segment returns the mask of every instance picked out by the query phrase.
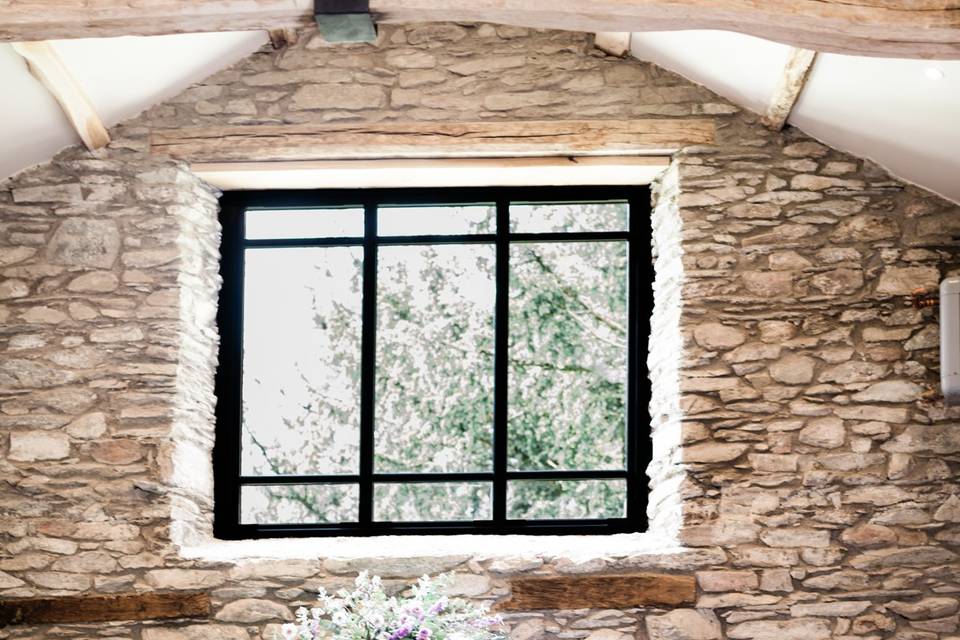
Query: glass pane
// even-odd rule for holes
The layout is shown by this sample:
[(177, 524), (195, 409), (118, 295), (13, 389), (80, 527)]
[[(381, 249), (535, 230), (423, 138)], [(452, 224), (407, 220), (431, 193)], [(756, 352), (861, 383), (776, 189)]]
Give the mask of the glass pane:
[(508, 484), (507, 501), (508, 519), (600, 519), (625, 517), (626, 497), (626, 481), (618, 479), (612, 480), (534, 480), (512, 481)]
[(303, 485), (245, 486), (241, 487), (241, 524), (303, 524), (357, 522), (359, 512), (359, 490), (356, 485), (344, 484), (340, 485)]
[(245, 235), (247, 239), (286, 239), (340, 237), (360, 237), (364, 235), (364, 209), (359, 208), (286, 210), (248, 210), (245, 215)]
[(378, 521), (398, 522), (433, 521), (461, 521), (486, 520), (491, 518), (491, 489), (488, 483), (391, 484), (377, 484), (374, 490), (375, 508), (374, 519)]
[(378, 207), (378, 233), (382, 236), (423, 235), (443, 235), (495, 233), (496, 212), (494, 204), (484, 205), (458, 206), (454, 205), (434, 206)]
[(625, 460), (627, 344), (627, 247), (625, 242), (515, 244), (511, 247), (508, 452), (510, 468), (522, 470), (592, 469), (624, 468)]
[(551, 203), (515, 204), (510, 206), (510, 224), (512, 232), (526, 233), (565, 232), (624, 231), (628, 229), (628, 217), (629, 205), (624, 202), (610, 202), (608, 203)]
[(375, 467), (378, 472), (415, 471), (473, 471), (490, 469), (492, 452), (494, 307), (495, 301), (495, 248), (491, 245), (382, 246), (378, 259), (376, 420), (376, 450)]
[(245, 254), (243, 364), (242, 473), (252, 475), (358, 473), (361, 333), (362, 247), (338, 247), (334, 248), (268, 248), (248, 249)]

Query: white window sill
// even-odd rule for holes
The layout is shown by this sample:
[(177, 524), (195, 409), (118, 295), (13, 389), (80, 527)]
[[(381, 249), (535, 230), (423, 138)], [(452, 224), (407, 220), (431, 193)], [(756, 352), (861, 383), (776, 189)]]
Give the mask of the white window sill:
[(476, 559), (531, 557), (561, 557), (580, 564), (595, 560), (634, 556), (671, 555), (690, 553), (674, 539), (661, 533), (645, 533), (584, 536), (492, 536), (473, 535), (451, 536), (383, 536), (379, 537), (283, 538), (230, 541), (212, 540), (207, 543), (181, 547), (180, 552), (184, 558), (221, 562), (261, 559), (313, 559), (322, 558), (355, 559), (466, 556)]

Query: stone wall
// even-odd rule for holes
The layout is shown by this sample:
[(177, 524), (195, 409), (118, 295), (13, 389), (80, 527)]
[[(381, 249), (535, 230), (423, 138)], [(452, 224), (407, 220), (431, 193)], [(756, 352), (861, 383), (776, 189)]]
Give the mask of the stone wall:
[[(772, 135), (747, 114), (703, 89), (648, 64), (602, 57), (585, 35), (444, 24), (385, 30), (379, 45), (327, 48), (312, 36), (283, 51), (262, 51), (113, 131), (114, 144), (95, 155), (73, 149), (0, 185), (0, 471), (0, 597), (202, 589), (213, 594), (214, 619), (174, 623), (60, 625), (0, 629), (0, 638), (96, 638), (158, 640), (263, 639), (319, 586), (338, 587), (367, 567), (397, 586), (420, 573), (453, 570), (456, 594), (492, 601), (506, 594), (512, 575), (622, 572), (651, 569), (697, 574), (697, 608), (551, 611), (510, 614), (513, 637), (612, 640), (895, 638), (917, 640), (958, 638), (960, 517), (960, 426), (937, 397), (937, 327), (933, 313), (903, 306), (906, 295), (960, 266), (950, 231), (960, 219), (956, 206), (891, 179), (876, 167), (813, 142), (794, 129)], [(681, 118), (715, 116), (718, 144), (682, 150), (661, 182), (654, 218), (657, 275), (652, 354), (654, 443), (652, 521), (664, 530), (679, 522), (684, 547), (653, 554), (594, 539), (580, 555), (470, 553), (412, 558), (343, 558), (324, 553), (322, 541), (294, 559), (215, 560), (185, 553), (209, 535), (217, 235), (214, 193), (179, 164), (146, 154), (150, 128), (203, 124), (405, 119)]]

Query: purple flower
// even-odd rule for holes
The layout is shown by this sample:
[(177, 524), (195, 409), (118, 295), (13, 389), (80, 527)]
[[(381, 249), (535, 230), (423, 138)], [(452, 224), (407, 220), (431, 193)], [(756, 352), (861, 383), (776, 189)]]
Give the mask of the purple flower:
[(422, 608), (418, 605), (411, 605), (407, 607), (406, 612), (412, 616), (417, 620), (422, 620), (424, 616), (424, 612)]
[(421, 628), (417, 635), (417, 640), (429, 640), (431, 633), (429, 629), (425, 628)]
[(431, 607), (429, 611), (430, 615), (435, 615), (441, 612), (445, 609), (448, 602), (447, 597), (443, 596)]
[(399, 640), (410, 634), (412, 628), (408, 623), (404, 623), (398, 628), (389, 636), (389, 640)]

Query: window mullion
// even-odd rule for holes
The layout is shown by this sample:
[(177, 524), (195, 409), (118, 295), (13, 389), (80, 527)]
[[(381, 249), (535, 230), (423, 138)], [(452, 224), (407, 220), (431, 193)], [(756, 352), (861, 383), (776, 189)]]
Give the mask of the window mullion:
[(493, 466), (494, 472), (493, 495), (493, 521), (502, 523), (506, 520), (507, 470), (507, 450), (508, 354), (509, 328), (508, 324), (509, 310), (509, 201), (498, 199), (496, 206), (496, 276), (494, 374), (494, 437)]
[(365, 205), (364, 232), (361, 357), (361, 386), (359, 486), (359, 523), (368, 524), (373, 521), (374, 505), (373, 484), (374, 462), (374, 439), (376, 364), (377, 284), (377, 262), (378, 254), (377, 231), (377, 205), (369, 202)]

